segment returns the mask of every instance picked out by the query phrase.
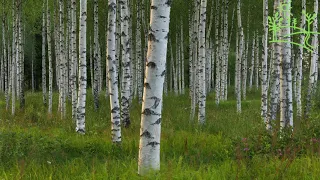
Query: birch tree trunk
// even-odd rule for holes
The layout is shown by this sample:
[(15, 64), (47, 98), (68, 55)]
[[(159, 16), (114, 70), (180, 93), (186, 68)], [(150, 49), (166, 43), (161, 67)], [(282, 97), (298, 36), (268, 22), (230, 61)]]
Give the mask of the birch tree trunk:
[(52, 108), (53, 84), (53, 73), (52, 60), (51, 39), (51, 19), (49, 7), (48, 0), (47, 1), (47, 26), (46, 31), (47, 29), (47, 35), (48, 51), (49, 69), (49, 84), (48, 101), (48, 111), (49, 115), (52, 115)]
[(116, 61), (116, 15), (117, 11), (116, 0), (109, 0), (108, 3), (108, 36), (107, 58), (108, 76), (110, 101), (111, 115), (111, 125), (112, 141), (115, 143), (120, 143), (121, 141), (121, 135), (120, 112), (119, 100), (118, 89), (118, 85)]
[(45, 4), (46, 0), (43, 0), (43, 4), (42, 19), (42, 84), (43, 100), (43, 104), (46, 105), (47, 105), (47, 97), (46, 80), (46, 24), (45, 7), (46, 7)]
[(99, 108), (99, 82), (100, 78), (99, 67), (99, 56), (98, 52), (99, 46), (99, 40), (98, 19), (98, 1), (96, 0), (94, 0), (94, 38), (93, 63), (93, 86), (94, 104), (94, 109), (96, 112)]
[[(303, 71), (302, 72), (304, 56), (304, 51), (303, 47), (299, 46), (298, 52), (297, 65), (296, 63), (297, 68), (297, 72), (296, 76), (297, 82), (296, 96), (297, 110), (297, 118), (300, 119), (301, 119), (302, 115), (302, 107), (301, 92), (301, 88), (303, 77), (302, 75)], [(306, 0), (302, 0), (302, 11), (300, 27), (301, 29), (305, 29), (306, 27), (306, 13), (305, 15), (306, 9)], [(300, 44), (304, 44), (305, 38), (305, 34), (302, 33), (300, 36)]]
[(262, 59), (262, 74), (261, 93), (261, 115), (263, 120), (267, 127), (267, 129), (271, 129), (270, 128), (267, 122), (267, 116), (268, 108), (267, 110), (268, 102), (268, 33), (269, 29), (268, 22), (268, 0), (264, 0), (263, 6), (264, 12), (263, 22), (264, 28), (263, 44)]
[(78, 77), (79, 87), (78, 94), (77, 111), (76, 132), (83, 134), (85, 133), (85, 118), (86, 112), (85, 110), (86, 100), (87, 76), (87, 71), (86, 50), (86, 46), (87, 40), (86, 42), (87, 24), (87, 0), (80, 0), (80, 19), (79, 40), (79, 79)]
[(131, 75), (132, 77), (131, 70), (130, 44), (129, 29), (129, 18), (128, 10), (129, 8), (127, 0), (122, 0), (118, 2), (120, 3), (120, 5), (121, 13), (120, 11), (121, 29), (121, 33), (122, 55), (122, 66), (121, 64), (122, 70), (122, 78), (121, 85), (122, 83), (121, 92), (121, 118), (125, 127), (129, 127), (131, 122), (130, 119), (129, 104), (130, 106), (130, 96), (131, 92), (130, 88), (131, 80)]
[(77, 74), (77, 62), (76, 64), (77, 58), (77, 45), (76, 41), (77, 39), (76, 35), (77, 23), (77, 15), (76, 11), (77, 7), (76, 0), (72, 0), (71, 3), (71, 82), (72, 102), (72, 117), (76, 122), (77, 116), (77, 82), (76, 78)]
[(20, 79), (19, 84), (19, 94), (20, 106), (20, 110), (23, 110), (25, 106), (25, 102), (24, 85), (24, 36), (23, 38), (24, 33), (22, 21), (22, 13), (23, 9), (22, 8), (22, 4), (20, 4), (18, 13), (19, 21), (19, 58), (19, 67), (20, 65), (19, 71), (19, 75)]
[(236, 65), (237, 70), (236, 73), (237, 73), (237, 77), (236, 82), (237, 80), (236, 87), (237, 107), (237, 112), (240, 113), (241, 113), (241, 62), (243, 53), (244, 35), (242, 24), (241, 15), (241, 0), (238, 0), (237, 5), (237, 9), (238, 25), (239, 35), (237, 35), (237, 39), (238, 37), (240, 38), (239, 42), (239, 46), (237, 49), (238, 53), (237, 62), (237, 67)]
[(14, 2), (13, 0), (13, 27), (12, 31), (13, 31), (12, 53), (12, 59), (11, 64), (12, 62), (11, 69), (11, 81), (12, 89), (11, 87), (12, 93), (12, 111), (12, 115), (15, 115), (15, 111), (16, 91), (16, 71), (17, 47), (17, 38), (18, 40), (17, 33), (17, 21), (16, 12), (17, 2)]
[(256, 90), (260, 89), (259, 88), (259, 63), (260, 65), (259, 61), (260, 57), (259, 59), (260, 42), (258, 32), (256, 32), (256, 43), (255, 43), (256, 45), (255, 54), (256, 52), (255, 57), (255, 82)]
[(256, 41), (255, 34), (256, 36), (255, 31), (253, 35), (252, 46), (251, 59), (250, 72), (249, 83), (249, 87), (250, 91), (252, 90), (253, 82), (254, 73), (254, 69), (255, 53), (255, 39)]
[[(3, 12), (2, 27), (2, 41), (3, 49), (4, 67), (4, 81), (5, 95), (6, 107), (6, 111), (8, 111), (9, 96), (8, 73), (8, 61), (7, 52), (6, 37), (6, 16)], [(10, 64), (9, 65), (10, 67)]]
[(141, 122), (139, 152), (138, 167), (138, 172), (140, 175), (144, 175), (153, 170), (157, 171), (160, 170), (160, 147), (161, 125), (161, 119), (163, 86), (165, 75), (165, 69), (167, 48), (167, 44), (169, 29), (170, 11), (171, 1), (163, 0), (152, 0), (151, 5), (151, 14), (150, 27), (148, 43), (148, 52), (146, 68), (146, 74), (145, 81), (141, 120)]
[(219, 45), (219, 14), (222, 15), (218, 12), (220, 11), (220, 5), (219, 0), (217, 0), (216, 8), (215, 23), (215, 50), (216, 68), (216, 79), (215, 84), (216, 82), (215, 89), (215, 99), (217, 106), (220, 102), (220, 90), (221, 78), (220, 69), (221, 65), (220, 58), (220, 54), (219, 52), (221, 45)]
[[(282, 62), (280, 74), (281, 75), (280, 80), (280, 96), (281, 102), (280, 100), (281, 105), (280, 118), (280, 127), (281, 129), (286, 128), (292, 128), (293, 126), (293, 120), (292, 87), (292, 77), (291, 73), (292, 69), (291, 64), (291, 44), (289, 43), (290, 39), (290, 36), (284, 37), (289, 34), (290, 34), (290, 26), (289, 28), (291, 17), (290, 19), (291, 9), (287, 10), (289, 9), (283, 11), (281, 15), (283, 19), (282, 26), (284, 26), (287, 28), (282, 28), (281, 33), (281, 40), (285, 41), (287, 42), (281, 43), (282, 47)], [(289, 0), (280, 0), (280, 4), (281, 3), (289, 7), (291, 7), (291, 1)]]
[[(311, 54), (310, 73), (309, 78), (309, 82), (306, 101), (305, 117), (308, 118), (310, 114), (312, 103), (311, 101), (317, 87), (317, 83), (316, 85), (318, 73), (317, 72), (318, 66), (317, 68), (318, 54), (318, 47), (319, 45), (318, 34), (314, 33), (312, 39), (312, 45), (315, 49), (314, 50)], [(318, 0), (314, 0), (314, 10), (315, 18), (313, 24), (313, 32), (318, 32)]]
[(59, 64), (60, 68), (59, 77), (60, 89), (59, 93), (60, 101), (60, 109), (61, 117), (64, 118), (66, 117), (66, 97), (67, 87), (66, 85), (67, 73), (65, 73), (66, 69), (66, 59), (64, 45), (65, 47), (64, 38), (64, 2), (65, 1), (61, 0), (59, 2), (59, 52), (60, 50), (59, 56), (60, 54), (59, 61), (60, 61)]
[(206, 98), (205, 79), (205, 74), (206, 54), (206, 46), (205, 42), (206, 32), (205, 33), (206, 27), (206, 10), (207, 0), (201, 0), (200, 9), (200, 16), (199, 35), (199, 73), (198, 78), (199, 76), (199, 93), (198, 97), (199, 101), (199, 107), (198, 120), (200, 124), (204, 124), (205, 122), (205, 118)]
[[(281, 47), (280, 43), (276, 42), (273, 44), (272, 45), (273, 50), (274, 48), (273, 63), (272, 82), (271, 92), (270, 99), (270, 112), (269, 119), (267, 123), (267, 129), (270, 130), (271, 130), (272, 126), (272, 122), (276, 120), (277, 113), (280, 95), (280, 70), (281, 56), (280, 58), (281, 52)], [(279, 13), (279, 11), (278, 7), (280, 2), (278, 1), (280, 0), (275, 0), (274, 3), (274, 13)], [(279, 36), (277, 33), (276, 36)]]

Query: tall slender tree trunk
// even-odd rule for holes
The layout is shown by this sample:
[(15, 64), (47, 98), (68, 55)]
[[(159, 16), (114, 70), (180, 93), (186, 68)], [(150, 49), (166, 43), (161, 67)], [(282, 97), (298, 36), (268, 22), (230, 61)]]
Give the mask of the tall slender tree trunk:
[(77, 72), (77, 62), (76, 64), (77, 58), (77, 45), (76, 41), (77, 39), (76, 35), (77, 23), (77, 15), (76, 11), (77, 7), (76, 0), (72, 0), (71, 3), (71, 82), (72, 102), (72, 116), (73, 120), (76, 120), (77, 118), (77, 78), (76, 80)]
[(109, 10), (108, 11), (108, 38), (107, 57), (108, 77), (110, 101), (111, 115), (111, 125), (112, 141), (115, 143), (120, 143), (121, 141), (121, 130), (120, 113), (119, 98), (118, 89), (118, 85), (116, 59), (116, 19), (117, 9), (116, 0), (109, 0), (108, 3)]
[(161, 125), (162, 98), (163, 88), (163, 84), (165, 76), (165, 70), (167, 46), (169, 27), (170, 11), (171, 1), (163, 0), (152, 0), (151, 5), (151, 14), (150, 27), (148, 43), (148, 52), (146, 68), (146, 74), (145, 81), (141, 120), (140, 139), (139, 149), (138, 172), (140, 175), (144, 175), (153, 170), (160, 171), (160, 147)]
[[(310, 114), (312, 103), (312, 98), (314, 94), (317, 87), (317, 78), (318, 74), (317, 72), (318, 66), (317, 68), (319, 42), (318, 38), (318, 34), (313, 34), (312, 41), (312, 46), (316, 48), (314, 50), (311, 54), (310, 72), (309, 79), (309, 83), (307, 92), (306, 105), (305, 113), (305, 117), (308, 118)], [(314, 10), (315, 18), (313, 24), (313, 32), (318, 32), (318, 0), (314, 0)]]
[(47, 29), (46, 27), (47, 33), (48, 51), (49, 69), (49, 88), (48, 97), (49, 101), (48, 106), (48, 112), (50, 116), (52, 113), (52, 107), (53, 85), (53, 70), (52, 57), (52, 53), (51, 46), (52, 48), (51, 39), (51, 19), (49, 7), (48, 0), (47, 1)]
[(100, 79), (99, 66), (100, 66), (99, 61), (99, 50), (98, 52), (99, 46), (99, 40), (98, 19), (98, 0), (94, 0), (94, 35), (93, 58), (93, 86), (94, 104), (94, 108), (96, 112), (99, 108), (99, 83)]
[(130, 44), (129, 29), (129, 17), (130, 19), (128, 12), (129, 8), (128, 4), (128, 0), (123, 0), (119, 1), (120, 5), (121, 13), (120, 11), (121, 29), (121, 33), (122, 55), (122, 65), (121, 63), (122, 71), (122, 78), (121, 85), (122, 83), (121, 92), (121, 118), (125, 127), (129, 127), (130, 123), (131, 123), (130, 118), (129, 106), (130, 104), (130, 96), (131, 92), (130, 88), (131, 80), (131, 75), (132, 77), (131, 70)]
[(261, 92), (261, 114), (262, 118), (264, 121), (265, 124), (266, 122), (267, 129), (270, 129), (269, 125), (271, 124), (267, 122), (267, 118), (268, 108), (267, 110), (268, 104), (268, 33), (269, 29), (268, 22), (268, 0), (264, 0), (263, 6), (264, 8), (264, 15), (263, 19), (264, 31), (263, 41), (262, 62), (262, 73)]
[(43, 4), (42, 19), (42, 86), (43, 100), (43, 104), (46, 105), (47, 105), (47, 97), (46, 80), (46, 23), (45, 8), (46, 8), (45, 4), (46, 0), (43, 0)]
[(78, 94), (77, 111), (76, 132), (81, 133), (79, 134), (84, 134), (85, 132), (86, 103), (87, 79), (87, 63), (86, 58), (87, 52), (86, 54), (87, 49), (86, 46), (87, 40), (86, 42), (87, 28), (87, 0), (80, 0), (80, 19), (79, 40), (79, 79), (78, 77), (79, 87)]
[[(293, 126), (293, 114), (292, 91), (292, 79), (291, 70), (292, 72), (291, 63), (291, 46), (289, 42), (290, 40), (290, 36), (285, 36), (291, 33), (289, 32), (291, 31), (289, 26), (291, 21), (290, 16), (291, 12), (291, 8), (290, 10), (283, 11), (281, 15), (283, 19), (282, 26), (284, 26), (287, 28), (282, 28), (281, 33), (281, 37), (280, 37), (282, 41), (286, 41), (285, 43), (281, 43), (282, 47), (282, 58), (280, 76), (280, 96), (281, 102), (280, 100), (281, 106), (280, 115), (280, 127), (281, 129), (286, 128), (292, 128)], [(291, 0), (280, 0), (280, 4), (281, 3), (289, 7), (291, 7)]]
[[(297, 82), (296, 96), (297, 110), (297, 118), (300, 119), (301, 119), (302, 115), (302, 105), (301, 92), (301, 88), (303, 77), (302, 75), (303, 71), (302, 72), (304, 56), (304, 51), (303, 47), (299, 46), (298, 52), (297, 65), (296, 63), (297, 68), (297, 72), (296, 76)], [(302, 11), (300, 27), (301, 29), (305, 29), (306, 25), (306, 14), (305, 16), (306, 8), (306, 0), (302, 0)], [(302, 33), (300, 36), (300, 44), (304, 44), (305, 39), (305, 35)]]
[(256, 41), (255, 34), (256, 36), (255, 31), (253, 35), (252, 46), (251, 59), (250, 70), (249, 85), (250, 92), (252, 90), (253, 82), (254, 72), (254, 68), (255, 52), (255, 39)]
[(236, 65), (237, 71), (236, 88), (237, 106), (237, 112), (240, 113), (241, 113), (241, 64), (243, 63), (241, 63), (243, 52), (244, 38), (244, 34), (242, 25), (241, 14), (241, 0), (238, 0), (237, 7), (238, 26), (239, 35), (237, 35), (237, 38), (241, 38), (239, 40), (239, 46), (237, 49), (238, 54), (237, 61), (237, 67)]
[[(270, 99), (270, 108), (269, 113), (270, 111), (269, 119), (267, 123), (267, 127), (270, 131), (272, 127), (272, 124), (276, 119), (280, 95), (280, 70), (281, 56), (280, 58), (281, 52), (281, 48), (280, 43), (276, 42), (273, 44), (272, 45), (273, 50), (274, 48), (273, 54), (274, 52), (273, 59), (273, 65), (272, 80), (271, 89), (270, 94), (271, 92)], [(278, 1), (280, 0), (275, 0), (274, 3), (274, 13), (279, 13), (279, 11), (278, 7), (280, 2)], [(279, 34), (276, 34), (276, 36), (279, 36)]]
[(206, 46), (205, 42), (206, 32), (205, 33), (206, 27), (206, 16), (207, 0), (201, 0), (200, 9), (200, 16), (199, 35), (199, 76), (198, 74), (199, 80), (199, 93), (198, 97), (199, 101), (199, 107), (198, 120), (200, 124), (204, 124), (205, 122), (205, 118), (206, 98), (205, 79), (205, 74), (206, 54)]

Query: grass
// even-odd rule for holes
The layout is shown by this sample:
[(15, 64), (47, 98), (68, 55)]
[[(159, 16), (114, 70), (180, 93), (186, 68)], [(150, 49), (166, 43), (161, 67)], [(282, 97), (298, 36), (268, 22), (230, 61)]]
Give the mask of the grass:
[[(198, 126), (196, 121), (189, 122), (190, 101), (187, 95), (176, 97), (170, 94), (164, 99), (161, 141), (161, 171), (142, 178), (137, 173), (137, 165), (141, 107), (135, 99), (131, 108), (132, 125), (129, 129), (122, 128), (123, 143), (119, 146), (111, 144), (110, 125), (110, 114), (109, 103), (103, 95), (100, 99), (100, 108), (98, 112), (94, 112), (92, 95), (88, 92), (86, 124), (87, 133), (83, 136), (75, 133), (74, 121), (69, 118), (62, 121), (57, 112), (57, 94), (54, 94), (54, 114), (51, 118), (47, 114), (47, 108), (42, 105), (42, 93), (26, 93), (26, 107), (24, 111), (17, 110), (17, 114), (13, 118), (5, 109), (4, 97), (0, 94), (0, 179), (124, 179), (261, 179), (317, 179), (320, 172), (320, 124), (316, 120), (319, 115), (315, 109), (312, 118), (294, 131), (294, 135), (279, 135), (279, 133), (269, 134), (264, 131), (264, 127), (260, 117), (260, 103), (259, 92), (248, 92), (248, 100), (242, 103), (243, 114), (236, 114), (236, 103), (231, 91), (228, 102), (222, 102), (218, 107), (215, 103), (214, 94), (210, 94), (207, 99), (207, 121), (205, 126)], [(68, 117), (71, 117), (70, 105), (68, 105)]]

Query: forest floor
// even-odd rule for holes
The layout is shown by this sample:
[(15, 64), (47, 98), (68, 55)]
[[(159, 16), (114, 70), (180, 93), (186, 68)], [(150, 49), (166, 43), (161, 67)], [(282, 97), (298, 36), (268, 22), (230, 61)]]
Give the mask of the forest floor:
[[(264, 129), (264, 125), (260, 117), (260, 91), (248, 93), (247, 100), (242, 102), (242, 114), (236, 114), (236, 103), (232, 92), (228, 93), (230, 101), (222, 102), (218, 107), (215, 103), (214, 94), (208, 95), (206, 112), (207, 120), (204, 126), (197, 125), (197, 121), (190, 122), (189, 118), (190, 110), (190, 100), (187, 94), (177, 97), (170, 95), (165, 97), (163, 108), (161, 143), (161, 171), (143, 178), (137, 174), (141, 106), (134, 100), (131, 109), (132, 124), (129, 129), (122, 128), (122, 144), (118, 146), (112, 144), (110, 130), (110, 116), (109, 103), (103, 95), (100, 99), (100, 110), (94, 113), (91, 93), (88, 93), (86, 122), (86, 135), (80, 135), (75, 132), (75, 126), (71, 118), (63, 120), (57, 115), (57, 94), (54, 94), (54, 114), (51, 118), (47, 114), (47, 108), (42, 105), (42, 93), (26, 93), (26, 106), (24, 111), (18, 111), (14, 117), (5, 111), (4, 95), (0, 95), (0, 179), (37, 179), (41, 180), (48, 179), (156, 179), (211, 179), (215, 180), (228, 179), (319, 179), (320, 169), (320, 111), (319, 104), (313, 109), (312, 117), (303, 123), (295, 122), (295, 129), (293, 135), (284, 134), (280, 136), (276, 127), (273, 134), (267, 133)], [(68, 117), (71, 117), (70, 105), (68, 105)]]

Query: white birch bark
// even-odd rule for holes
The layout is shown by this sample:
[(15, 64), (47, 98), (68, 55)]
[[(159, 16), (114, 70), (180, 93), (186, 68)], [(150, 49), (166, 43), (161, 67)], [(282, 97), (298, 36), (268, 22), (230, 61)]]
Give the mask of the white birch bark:
[[(319, 45), (318, 34), (313, 34), (312, 41), (312, 45), (315, 49), (314, 50), (311, 54), (310, 72), (309, 77), (309, 81), (307, 93), (306, 102), (305, 117), (308, 118), (310, 114), (312, 103), (312, 99), (314, 94), (317, 87), (317, 83), (316, 85), (318, 73), (317, 72), (318, 66), (317, 68), (318, 54), (318, 47)], [(313, 24), (313, 32), (318, 32), (318, 0), (314, 0), (314, 13), (315, 18)]]
[(181, 53), (181, 94), (185, 94), (185, 80), (184, 67), (185, 69), (184, 64), (185, 59), (184, 54), (184, 37), (183, 26), (183, 22), (181, 19), (181, 33), (180, 37), (181, 41), (180, 43)]
[(255, 68), (254, 66), (255, 70), (255, 85), (257, 91), (259, 88), (259, 73), (260, 75), (259, 71), (260, 59), (259, 57), (260, 43), (258, 32), (256, 32), (256, 41), (255, 45), (256, 43), (255, 56)]
[(163, 0), (152, 0), (151, 5), (151, 15), (148, 45), (148, 52), (146, 68), (146, 74), (143, 100), (141, 121), (138, 167), (138, 172), (140, 175), (144, 175), (153, 170), (157, 171), (160, 170), (160, 146), (161, 124), (162, 98), (164, 77), (165, 77), (165, 70), (167, 47), (169, 28), (170, 11), (171, 1)]
[(12, 107), (11, 111), (12, 115), (15, 115), (15, 110), (16, 92), (16, 68), (17, 50), (17, 38), (18, 40), (17, 33), (17, 25), (16, 8), (16, 3), (17, 2), (13, 1), (13, 24), (12, 22), (13, 29), (12, 27), (13, 34), (12, 45), (12, 49), (11, 74), (11, 83), (12, 87), (11, 90), (12, 96), (11, 94)]
[[(280, 55), (281, 51), (281, 47), (279, 43), (277, 42), (276, 42), (272, 44), (273, 52), (273, 62), (272, 81), (270, 93), (270, 108), (269, 112), (270, 112), (268, 119), (267, 126), (267, 130), (271, 130), (273, 122), (276, 120), (277, 113), (280, 95), (280, 67), (281, 59)], [(279, 11), (278, 7), (280, 2), (278, 1), (280, 0), (275, 0), (274, 3), (274, 13), (279, 13)], [(277, 33), (276, 36), (279, 36)]]
[(87, 40), (86, 42), (87, 28), (87, 0), (80, 0), (80, 19), (79, 40), (79, 76), (78, 80), (79, 86), (78, 94), (77, 111), (76, 132), (81, 133), (79, 134), (84, 134), (85, 132), (86, 103), (87, 73), (86, 48), (87, 50), (86, 46)]
[(52, 58), (51, 41), (51, 19), (49, 7), (48, 0), (47, 1), (47, 25), (46, 23), (47, 29), (46, 27), (47, 33), (46, 32), (47, 36), (48, 50), (49, 70), (49, 84), (48, 101), (48, 111), (49, 115), (52, 115), (52, 107), (53, 85), (53, 75)]
[(263, 120), (267, 127), (267, 129), (271, 129), (267, 126), (269, 126), (269, 123), (267, 123), (267, 116), (268, 108), (267, 110), (268, 104), (268, 33), (269, 29), (268, 22), (268, 0), (264, 0), (263, 5), (263, 10), (264, 14), (263, 18), (264, 32), (263, 40), (262, 61), (262, 76), (261, 81), (262, 79), (261, 86), (261, 115)]
[(77, 44), (76, 40), (77, 40), (76, 34), (77, 22), (77, 15), (76, 11), (77, 7), (76, 0), (72, 0), (71, 3), (71, 83), (72, 103), (72, 116), (73, 120), (76, 120), (77, 118), (77, 78), (76, 80), (77, 74), (77, 70), (76, 72), (77, 66), (77, 62), (76, 64), (77, 58)]
[(18, 58), (20, 68), (19, 69), (19, 94), (20, 106), (20, 110), (23, 110), (25, 106), (25, 102), (24, 85), (24, 42), (23, 31), (22, 16), (21, 18), (23, 9), (22, 8), (22, 4), (19, 5), (18, 14), (18, 21), (19, 21), (18, 25), (19, 33), (19, 37), (18, 42), (19, 40), (18, 46), (19, 46), (18, 50), (19, 56), (19, 60)]
[(100, 79), (99, 64), (99, 56), (98, 52), (99, 46), (99, 40), (98, 19), (98, 1), (96, 0), (94, 0), (94, 34), (93, 59), (93, 87), (94, 105), (94, 109), (96, 112), (99, 108), (99, 83)]
[(130, 91), (131, 78), (132, 74), (131, 73), (131, 66), (130, 47), (129, 26), (129, 18), (128, 10), (129, 8), (127, 0), (121, 0), (119, 1), (120, 5), (120, 9), (121, 31), (122, 56), (122, 65), (121, 63), (122, 70), (121, 93), (121, 117), (124, 127), (129, 127), (131, 122), (130, 119), (129, 104), (130, 106), (130, 99), (131, 89)]
[(43, 0), (42, 21), (42, 86), (43, 100), (43, 104), (46, 105), (47, 105), (47, 95), (46, 78), (46, 24), (45, 7), (46, 7), (45, 4), (46, 0)]
[(250, 71), (249, 82), (249, 87), (250, 91), (252, 90), (253, 82), (254, 72), (254, 68), (255, 52), (255, 42), (256, 38), (255, 37), (256, 35), (254, 31), (252, 42), (252, 45), (251, 50), (252, 48), (251, 57)]
[(207, 0), (201, 0), (200, 9), (200, 15), (199, 34), (199, 76), (198, 74), (199, 80), (199, 93), (198, 97), (199, 101), (199, 106), (198, 121), (201, 125), (205, 123), (205, 118), (206, 98), (205, 79), (205, 74), (206, 54), (206, 46), (205, 42), (206, 34), (205, 29), (206, 31), (206, 12)]
[[(282, 26), (284, 26), (287, 28), (282, 28), (281, 33), (281, 40), (285, 41), (287, 42), (281, 43), (282, 47), (282, 61), (280, 75), (280, 96), (281, 102), (280, 100), (281, 105), (280, 114), (280, 127), (281, 129), (286, 128), (292, 128), (293, 126), (293, 114), (292, 91), (292, 77), (291, 73), (292, 69), (291, 64), (291, 46), (289, 42), (290, 40), (290, 36), (286, 37), (285, 36), (289, 34), (291, 30), (289, 26), (291, 21), (290, 14), (291, 16), (291, 9), (287, 9), (287, 10), (282, 11), (281, 15), (283, 19)], [(291, 7), (291, 0), (280, 0), (280, 4), (281, 3), (288, 6), (289, 7)]]
[(221, 78), (220, 69), (221, 65), (220, 60), (220, 52), (221, 43), (219, 43), (219, 18), (220, 20), (219, 15), (220, 14), (221, 17), (221, 15), (219, 12), (220, 10), (220, 5), (219, 0), (217, 0), (216, 8), (215, 23), (215, 50), (216, 68), (216, 73), (215, 95), (215, 101), (217, 105), (220, 103), (220, 90)]
[(239, 44), (237, 50), (237, 63), (236, 67), (237, 69), (236, 74), (237, 72), (236, 87), (237, 107), (237, 112), (240, 113), (241, 113), (241, 64), (243, 63), (241, 63), (243, 52), (244, 38), (244, 34), (242, 25), (241, 12), (241, 0), (238, 0), (237, 5), (237, 11), (238, 23), (238, 27), (239, 35), (237, 35), (237, 38), (241, 38), (239, 40)]
[(112, 141), (115, 143), (120, 143), (121, 141), (121, 135), (120, 112), (120, 108), (119, 101), (117, 72), (116, 61), (116, 17), (117, 11), (116, 0), (109, 0), (108, 3), (108, 36), (107, 59), (108, 75), (109, 91), (110, 97), (111, 119), (111, 125)]

